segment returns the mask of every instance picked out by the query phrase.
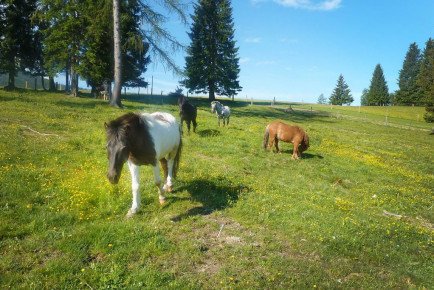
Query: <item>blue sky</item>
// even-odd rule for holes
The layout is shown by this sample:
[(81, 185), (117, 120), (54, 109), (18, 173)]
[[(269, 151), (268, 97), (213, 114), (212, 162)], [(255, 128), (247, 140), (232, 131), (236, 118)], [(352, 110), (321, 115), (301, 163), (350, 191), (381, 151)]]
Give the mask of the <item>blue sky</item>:
[[(335, 86), (338, 78), (341, 73), (350, 89), (355, 100), (352, 105), (359, 105), (361, 92), (369, 86), (375, 66), (380, 62), (391, 93), (397, 89), (397, 78), (410, 43), (416, 42), (421, 50), (425, 48), (425, 43), (430, 37), (434, 37), (434, 0), (262, 0), (232, 0), (236, 42), (239, 48), (240, 66), (241, 70), (239, 78), (242, 89), (237, 98), (272, 99), (287, 101), (315, 103), (321, 93), (328, 99)], [(174, 91), (180, 79), (155, 62), (149, 68), (145, 76), (149, 80), (154, 76), (154, 93)], [(168, 23), (167, 27), (183, 44), (188, 45), (190, 41), (187, 35), (188, 29), (175, 20)], [(173, 55), (179, 67), (184, 67), (184, 52), (179, 52)]]

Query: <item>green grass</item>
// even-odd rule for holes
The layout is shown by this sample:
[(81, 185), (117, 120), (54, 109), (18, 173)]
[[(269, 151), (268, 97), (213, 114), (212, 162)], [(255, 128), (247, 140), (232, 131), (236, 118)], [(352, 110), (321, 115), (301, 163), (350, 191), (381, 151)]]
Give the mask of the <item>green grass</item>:
[[(421, 108), (389, 108), (390, 117), (399, 121), (384, 126), (384, 108), (357, 108), (339, 107), (339, 113), (325, 106), (301, 104), (292, 104), (293, 113), (283, 112), (290, 104), (279, 103), (272, 108), (265, 102), (250, 106), (248, 102), (222, 100), (233, 110), (229, 128), (219, 128), (206, 99), (192, 99), (198, 106), (198, 133), (183, 136), (184, 148), (175, 189), (163, 207), (159, 205), (150, 167), (141, 167), (141, 210), (132, 220), (125, 217), (132, 198), (129, 172), (125, 167), (119, 184), (113, 187), (105, 178), (107, 168), (104, 123), (128, 111), (167, 111), (178, 117), (176, 100), (155, 98), (130, 96), (123, 111), (111, 108), (102, 100), (36, 92), (0, 92), (0, 288), (170, 288), (174, 289), (217, 288), (352, 288), (356, 289), (429, 288), (433, 287), (433, 155), (434, 142), (430, 125), (418, 122), (413, 111)], [(301, 160), (291, 161), (291, 145), (281, 144), (282, 155), (264, 152), (261, 147), (265, 125), (275, 120), (300, 125), (308, 132), (312, 144)], [(366, 119), (359, 115), (369, 109)], [(413, 120), (411, 128), (403, 125)]]

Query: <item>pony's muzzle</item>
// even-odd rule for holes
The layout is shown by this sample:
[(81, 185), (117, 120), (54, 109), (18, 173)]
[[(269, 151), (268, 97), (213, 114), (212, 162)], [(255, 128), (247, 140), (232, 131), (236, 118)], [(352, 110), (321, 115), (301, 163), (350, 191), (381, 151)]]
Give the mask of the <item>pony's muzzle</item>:
[(111, 170), (109, 171), (108, 171), (107, 175), (107, 179), (108, 179), (110, 183), (115, 184), (117, 184), (118, 183), (120, 178), (120, 174), (118, 174), (115, 170)]

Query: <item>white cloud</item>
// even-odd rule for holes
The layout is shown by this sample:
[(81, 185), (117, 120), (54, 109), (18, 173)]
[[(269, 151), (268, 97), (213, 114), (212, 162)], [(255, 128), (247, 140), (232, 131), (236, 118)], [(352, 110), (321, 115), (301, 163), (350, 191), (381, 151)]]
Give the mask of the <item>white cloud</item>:
[(257, 37), (255, 38), (249, 38), (245, 39), (245, 42), (250, 43), (259, 43), (261, 40), (261, 38)]
[(240, 58), (239, 62), (241, 63), (245, 63), (250, 62), (250, 58)]
[[(274, 2), (278, 4), (283, 6), (303, 9), (312, 10), (317, 10), (328, 11), (340, 8), (342, 0), (271, 0)], [(252, 0), (253, 3), (261, 2), (265, 2), (268, 0)]]
[(283, 43), (297, 43), (299, 42), (298, 39), (291, 39), (285, 38), (281, 38), (279, 41)]

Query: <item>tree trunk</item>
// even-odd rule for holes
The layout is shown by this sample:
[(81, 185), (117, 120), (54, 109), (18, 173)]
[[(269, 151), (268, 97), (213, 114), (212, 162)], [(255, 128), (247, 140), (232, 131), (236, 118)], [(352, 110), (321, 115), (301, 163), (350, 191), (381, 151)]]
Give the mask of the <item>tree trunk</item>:
[(209, 86), (209, 101), (214, 101), (215, 99), (215, 95), (214, 84), (210, 83)]
[(10, 69), (9, 72), (8, 82), (7, 89), (10, 90), (14, 90), (15, 88), (15, 69)]
[(113, 9), (114, 31), (114, 85), (113, 94), (110, 100), (110, 105), (116, 107), (122, 107), (121, 100), (121, 82), (122, 78), (121, 71), (122, 67), (121, 50), (121, 40), (120, 13), (119, 0), (113, 0)]
[(53, 92), (54, 91), (56, 90), (54, 79), (54, 78), (50, 76), (49, 79), (49, 91)]
[(78, 76), (75, 70), (76, 69), (71, 68), (71, 94), (75, 97), (79, 96), (78, 95)]
[(65, 86), (65, 92), (67, 92), (67, 94), (70, 90), (69, 75), (70, 69), (69, 71), (69, 66), (67, 66), (65, 72), (66, 83)]
[(45, 82), (44, 81), (44, 77), (45, 76), (41, 75), (41, 81), (43, 90), (46, 91)]

